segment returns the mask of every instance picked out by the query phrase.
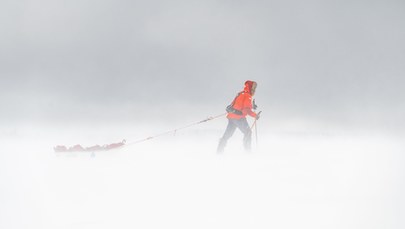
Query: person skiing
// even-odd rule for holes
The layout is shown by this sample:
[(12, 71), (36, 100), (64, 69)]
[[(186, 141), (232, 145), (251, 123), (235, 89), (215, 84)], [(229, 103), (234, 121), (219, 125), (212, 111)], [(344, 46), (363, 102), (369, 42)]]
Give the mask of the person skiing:
[(237, 127), (244, 134), (243, 143), (246, 151), (250, 151), (251, 147), (251, 138), (252, 132), (247, 121), (246, 116), (248, 115), (258, 120), (260, 115), (251, 110), (257, 108), (252, 99), (256, 91), (257, 83), (249, 80), (244, 83), (244, 90), (238, 93), (238, 94), (230, 105), (226, 108), (227, 114), (228, 124), (225, 132), (219, 142), (217, 149), (217, 153), (222, 153), (225, 147), (228, 140), (234, 133)]

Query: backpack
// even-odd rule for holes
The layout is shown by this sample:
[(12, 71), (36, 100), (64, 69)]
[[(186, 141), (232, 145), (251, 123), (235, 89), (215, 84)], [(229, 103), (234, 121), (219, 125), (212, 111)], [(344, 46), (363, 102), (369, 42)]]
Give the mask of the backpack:
[(236, 97), (234, 99), (232, 103), (226, 107), (226, 110), (228, 113), (232, 113), (237, 115), (241, 115), (243, 114), (242, 111), (238, 110), (233, 107), (237, 98), (240, 97), (238, 96), (244, 92), (239, 92), (241, 93), (238, 93)]

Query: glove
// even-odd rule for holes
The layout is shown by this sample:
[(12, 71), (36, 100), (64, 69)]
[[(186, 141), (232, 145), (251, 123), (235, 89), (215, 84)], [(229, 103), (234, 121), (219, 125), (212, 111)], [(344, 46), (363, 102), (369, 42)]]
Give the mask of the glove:
[(257, 113), (255, 119), (258, 120), (259, 120), (260, 116), (260, 115), (262, 111), (261, 111)]

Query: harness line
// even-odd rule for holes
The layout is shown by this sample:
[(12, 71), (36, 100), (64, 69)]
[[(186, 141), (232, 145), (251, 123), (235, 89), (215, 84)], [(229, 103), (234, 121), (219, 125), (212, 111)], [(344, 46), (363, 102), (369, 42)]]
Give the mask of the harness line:
[(224, 113), (213, 117), (209, 117), (205, 119), (198, 122), (192, 123), (188, 125), (178, 128), (174, 129), (164, 132), (151, 136), (125, 144), (123, 147), (131, 145), (136, 144), (153, 139), (167, 134), (173, 133), (174, 135), (179, 131), (190, 127), (196, 125), (213, 120), (221, 117), (227, 114), (228, 113)]

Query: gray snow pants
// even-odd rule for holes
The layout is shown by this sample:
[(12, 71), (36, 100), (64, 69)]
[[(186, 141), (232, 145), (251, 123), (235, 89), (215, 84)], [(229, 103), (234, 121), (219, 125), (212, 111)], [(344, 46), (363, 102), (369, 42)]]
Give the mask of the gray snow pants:
[(243, 118), (239, 119), (228, 119), (228, 124), (225, 132), (222, 138), (220, 139), (217, 150), (218, 154), (223, 152), (225, 147), (228, 140), (234, 133), (237, 127), (244, 134), (243, 143), (244, 143), (244, 147), (246, 151), (250, 151), (251, 147), (251, 138), (252, 132), (246, 119), (247, 118)]

